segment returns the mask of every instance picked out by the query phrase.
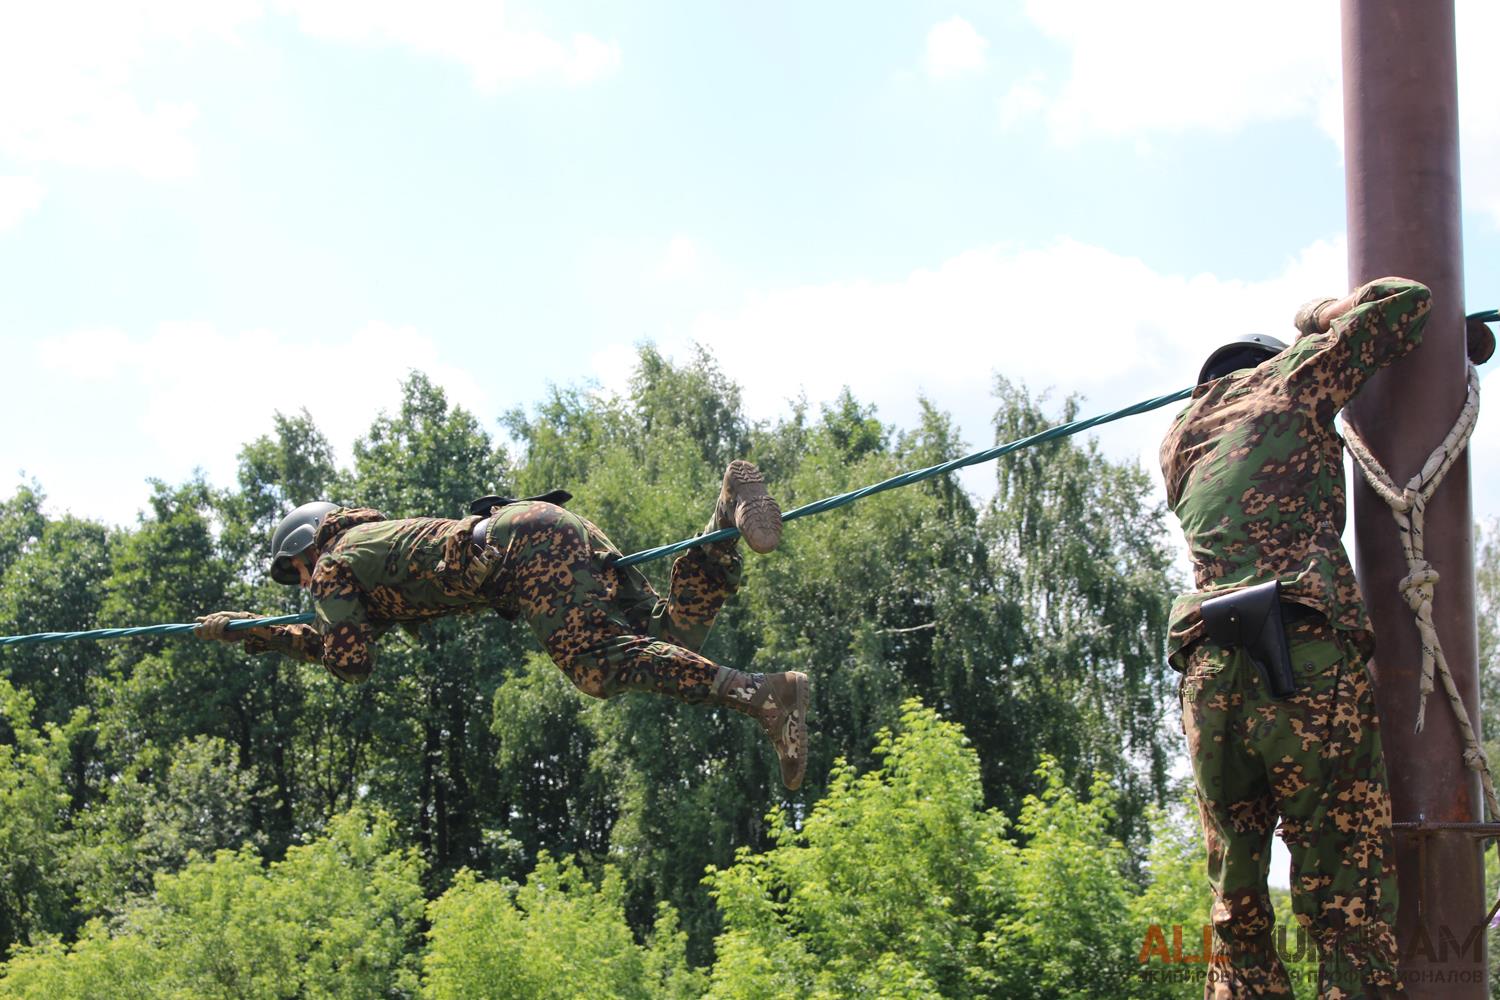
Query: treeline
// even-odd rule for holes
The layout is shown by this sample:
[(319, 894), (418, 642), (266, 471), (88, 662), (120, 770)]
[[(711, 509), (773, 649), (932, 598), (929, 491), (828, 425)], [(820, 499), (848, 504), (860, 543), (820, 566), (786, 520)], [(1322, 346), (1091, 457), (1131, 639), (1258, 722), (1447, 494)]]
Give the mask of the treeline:
[[(372, 681), (350, 688), (310, 666), (180, 637), (0, 648), (0, 948), (18, 948), (0, 979), (0, 995), (121, 996), (138, 980), (144, 995), (265, 996), (823, 996), (1160, 995), (1134, 973), (1146, 923), (1202, 921), (1202, 893), (1188, 867), (1199, 851), (1167, 815), (1177, 740), (1174, 678), (1162, 663), (1171, 556), (1146, 473), (1073, 438), (1003, 460), (992, 499), (980, 506), (951, 479), (895, 491), (791, 525), (777, 554), (747, 561), (747, 583), (709, 640), (708, 656), (750, 670), (805, 669), (814, 677), (813, 750), (804, 789), (787, 797), (761, 732), (741, 717), (641, 696), (594, 703), (575, 692), (521, 628), (486, 614), (385, 638)], [(312, 497), (376, 507), (390, 516), (459, 515), (473, 496), (564, 488), (625, 552), (685, 536), (706, 521), (724, 464), (739, 456), (758, 462), (788, 507), (965, 452), (947, 416), (924, 404), (917, 427), (892, 429), (849, 394), (816, 412), (801, 404), (774, 424), (747, 421), (736, 388), (705, 354), (676, 366), (646, 347), (623, 397), (569, 387), (503, 419), (514, 453), (419, 373), (408, 378), (399, 410), (377, 415), (343, 467), (307, 415), (278, 415), (273, 433), (243, 446), (234, 487), (156, 482), (149, 510), (128, 530), (44, 512), (40, 486), (22, 487), (0, 506), (0, 634), (180, 620), (211, 610), (301, 611), (302, 594), (267, 581), (266, 539), (282, 512)], [(995, 437), (1008, 440), (1073, 415), (1072, 400), (1050, 415), (1021, 389), (998, 380)]]
[[(1068, 788), (1058, 763), (1045, 756), (1016, 823), (984, 806), (977, 757), (960, 730), (914, 700), (906, 704), (896, 730), (878, 734), (872, 771), (835, 766), (825, 794), (798, 825), (784, 806), (769, 815), (770, 849), (741, 849), (731, 864), (705, 877), (723, 922), (715, 960), (707, 969), (690, 963), (677, 909), (664, 901), (643, 936), (627, 919), (627, 887), (619, 867), (607, 861), (592, 879), (577, 860), (542, 852), (522, 885), (462, 869), (435, 900), (425, 902), (427, 865), (384, 812), (361, 806), (332, 818), (318, 838), (269, 863), (249, 845), (157, 876), (154, 893), (131, 900), (114, 920), (94, 918), (71, 945), (50, 937), (20, 949), (0, 973), (0, 994), (37, 1000), (266, 997), (333, 998), (416, 996), (435, 999), (678, 998), (1182, 997), (1201, 993), (1200, 925), (1207, 902), (1193, 844), (1181, 824), (1152, 811), (1156, 833), (1144, 886), (1129, 878), (1129, 853), (1112, 834), (1119, 794), (1100, 777), (1083, 796)], [(21, 754), (50, 754), (30, 732), (22, 734)]]

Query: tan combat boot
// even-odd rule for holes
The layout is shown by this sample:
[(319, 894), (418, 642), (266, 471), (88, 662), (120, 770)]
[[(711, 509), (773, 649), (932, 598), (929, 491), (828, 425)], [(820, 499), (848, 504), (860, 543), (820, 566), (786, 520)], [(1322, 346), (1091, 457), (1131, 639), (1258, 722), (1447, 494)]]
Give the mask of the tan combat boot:
[(806, 674), (799, 672), (752, 674), (721, 666), (714, 683), (714, 701), (755, 719), (771, 739), (779, 759), (783, 782), (789, 790), (796, 790), (802, 784), (807, 762), (808, 740), (806, 722), (811, 684)]
[(799, 789), (805, 775), (808, 745), (806, 720), (810, 689), (808, 677), (800, 672), (768, 673), (750, 703), (756, 718), (771, 740), (778, 756), (784, 785), (790, 790)]
[(710, 524), (711, 530), (733, 527), (737, 529), (753, 551), (764, 554), (774, 550), (779, 543), (782, 531), (781, 510), (776, 500), (769, 494), (762, 475), (752, 463), (735, 459), (726, 469), (714, 516)]

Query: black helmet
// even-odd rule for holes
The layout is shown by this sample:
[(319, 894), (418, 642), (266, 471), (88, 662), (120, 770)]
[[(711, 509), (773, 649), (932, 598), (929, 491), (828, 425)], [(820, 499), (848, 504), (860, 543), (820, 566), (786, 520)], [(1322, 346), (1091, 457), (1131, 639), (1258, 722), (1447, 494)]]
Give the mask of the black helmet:
[(1207, 382), (1244, 368), (1252, 368), (1285, 350), (1288, 345), (1278, 339), (1262, 334), (1250, 334), (1239, 338), (1215, 350), (1205, 362), (1200, 371), (1198, 385)]
[(338, 505), (325, 501), (314, 501), (297, 507), (283, 518), (274, 531), (271, 542), (272, 557), (271, 576), (278, 583), (295, 586), (299, 583), (300, 578), (291, 560), (312, 545), (322, 518), (330, 511), (337, 509)]

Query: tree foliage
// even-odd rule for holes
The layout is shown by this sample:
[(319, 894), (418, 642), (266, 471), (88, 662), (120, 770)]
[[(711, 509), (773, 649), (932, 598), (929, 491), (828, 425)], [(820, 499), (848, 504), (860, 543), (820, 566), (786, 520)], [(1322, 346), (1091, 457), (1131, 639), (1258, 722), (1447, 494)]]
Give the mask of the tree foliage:
[[(810, 770), (798, 794), (780, 788), (774, 755), (757, 726), (739, 715), (642, 696), (595, 703), (578, 695), (522, 628), (489, 614), (441, 621), (383, 639), (372, 681), (349, 688), (307, 665), (180, 637), (0, 648), (0, 950), (19, 948), (4, 973), (10, 994), (70, 996), (161, 968), (152, 996), (200, 974), (230, 996), (324, 995), (337, 979), (394, 995), (555, 986), (560, 953), (598, 995), (781, 995), (787, 977), (813, 991), (870, 990), (872, 995), (1103, 995), (1129, 987), (1142, 903), (1190, 874), (1158, 853), (1173, 799), (1172, 680), (1161, 659), (1171, 578), (1162, 515), (1143, 472), (1075, 438), (1002, 460), (993, 497), (981, 501), (945, 477), (792, 524), (774, 556), (747, 559), (746, 582), (709, 639), (706, 656), (748, 670), (806, 669), (814, 678)], [(798, 402), (777, 422), (750, 421), (737, 387), (703, 351), (678, 364), (645, 346), (624, 394), (554, 386), (536, 407), (506, 413), (500, 438), (418, 372), (406, 379), (398, 407), (375, 415), (344, 461), (306, 413), (278, 416), (267, 434), (243, 445), (234, 484), (157, 483), (136, 525), (117, 528), (49, 512), (39, 484), (0, 502), (0, 633), (185, 619), (218, 608), (302, 611), (303, 595), (268, 582), (266, 538), (289, 506), (316, 498), (377, 507), (390, 516), (459, 516), (476, 495), (570, 489), (577, 509), (627, 552), (694, 533), (709, 519), (725, 463), (743, 457), (761, 464), (786, 508), (966, 452), (953, 421), (925, 400), (913, 427), (892, 427), (849, 391), (816, 410)], [(1005, 440), (1074, 415), (999, 381), (994, 436)], [(1070, 988), (1064, 965), (1093, 952), (1094, 986)], [(250, 967), (294, 954), (326, 978)], [(368, 949), (344, 933), (384, 913)], [(189, 935), (186, 914), (216, 922), (215, 938)], [(668, 565), (643, 567), (663, 590)]]
[(291, 848), (283, 860), (265, 866), (254, 850), (224, 851), (157, 879), (154, 894), (131, 907), (117, 925), (93, 919), (72, 945), (52, 938), (18, 950), (0, 977), (0, 995), (40, 1000), (68, 1000), (108, 996), (232, 998), (308, 998), (352, 1000), (410, 990), (415, 982), (415, 949), (423, 908), (420, 858), (414, 849), (400, 847), (391, 821), (354, 812), (336, 817), (318, 842)]

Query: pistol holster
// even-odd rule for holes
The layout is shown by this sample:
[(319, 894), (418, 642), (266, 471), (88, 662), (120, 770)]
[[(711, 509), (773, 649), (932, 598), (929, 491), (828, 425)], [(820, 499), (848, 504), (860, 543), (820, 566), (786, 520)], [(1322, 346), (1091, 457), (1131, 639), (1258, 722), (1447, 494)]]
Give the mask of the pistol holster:
[(1273, 698), (1281, 700), (1293, 694), (1297, 687), (1284, 625), (1279, 579), (1204, 601), (1200, 609), (1208, 637), (1222, 648), (1242, 648), (1255, 664)]

